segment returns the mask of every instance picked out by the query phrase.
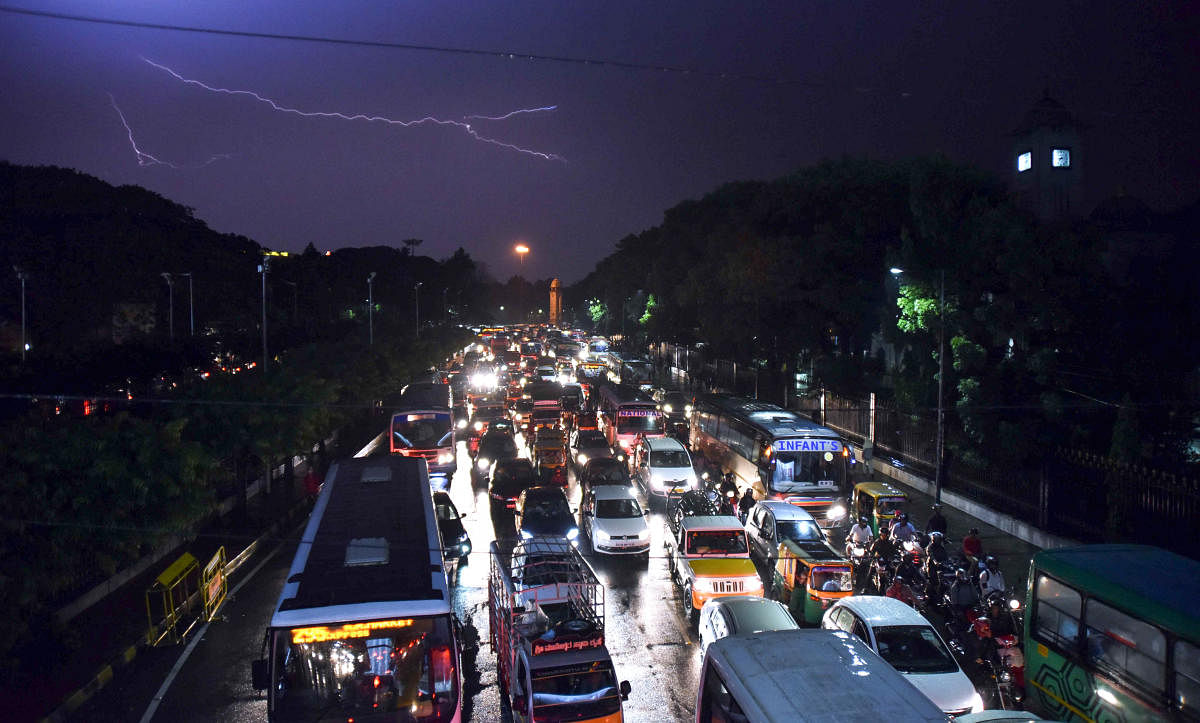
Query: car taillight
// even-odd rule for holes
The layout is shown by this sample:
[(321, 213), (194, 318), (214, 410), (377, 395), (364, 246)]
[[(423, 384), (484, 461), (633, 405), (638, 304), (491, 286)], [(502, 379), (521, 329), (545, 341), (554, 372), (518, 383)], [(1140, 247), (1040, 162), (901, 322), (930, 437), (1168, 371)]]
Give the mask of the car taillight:
[(431, 665), (434, 691), (435, 695), (442, 694), (449, 694), (454, 692), (456, 676), (452, 650), (449, 646), (440, 645), (432, 647), (431, 654)]

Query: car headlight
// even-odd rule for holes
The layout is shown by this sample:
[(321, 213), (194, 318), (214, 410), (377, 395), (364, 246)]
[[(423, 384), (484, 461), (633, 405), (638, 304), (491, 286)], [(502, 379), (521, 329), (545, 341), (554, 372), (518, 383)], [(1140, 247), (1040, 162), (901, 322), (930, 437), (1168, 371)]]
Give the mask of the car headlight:
[(482, 471), (486, 471), (490, 466), (490, 461), (487, 459), (482, 457), (477, 460), (476, 465), (478, 469)]
[(464, 419), (457, 420), (456, 427), (458, 429), (464, 429), (468, 426), (468, 422)]
[(829, 508), (827, 515), (827, 519), (835, 520), (844, 518), (847, 512), (846, 507), (840, 504), (835, 504)]
[(579, 533), (578, 528), (573, 527), (567, 531), (566, 536), (567, 540), (574, 540), (578, 537)]
[(685, 410), (685, 414), (690, 415), (693, 409), (693, 405), (687, 404), (689, 405), (685, 405), (684, 412)]
[(694, 472), (689, 474), (688, 480), (689, 484), (692, 488), (697, 489), (700, 487), (700, 481)]
[(587, 455), (580, 452), (577, 456), (577, 460), (578, 464), (583, 465), (587, 463), (588, 459)]
[(742, 578), (743, 582), (743, 589), (749, 591), (760, 590), (764, 587), (761, 579), (756, 575)]
[(643, 529), (637, 533), (638, 539), (641, 540), (648, 540), (650, 537), (650, 533), (649, 529)]
[(623, 454), (618, 454), (617, 456), (617, 460), (620, 461), (626, 461), (626, 456)]
[(475, 421), (473, 425), (473, 429), (476, 431), (481, 431), (483, 428), (483, 422), (481, 421)]
[(593, 527), (593, 533), (597, 541), (601, 542), (605, 542), (610, 541), (611, 535), (604, 530)]
[(673, 409), (672, 405), (668, 404), (664, 404), (662, 408), (662, 411), (667, 414), (671, 414), (673, 410)]
[(438, 464), (451, 464), (454, 460), (454, 452), (443, 452), (438, 454), (437, 461)]
[(1020, 601), (1014, 598), (1015, 599), (1010, 599), (1008, 604), (1011, 610), (1015, 611), (1019, 609), (1021, 604)]
[(981, 695), (977, 692), (973, 694), (971, 708), (971, 713), (978, 713), (984, 711), (984, 704)]

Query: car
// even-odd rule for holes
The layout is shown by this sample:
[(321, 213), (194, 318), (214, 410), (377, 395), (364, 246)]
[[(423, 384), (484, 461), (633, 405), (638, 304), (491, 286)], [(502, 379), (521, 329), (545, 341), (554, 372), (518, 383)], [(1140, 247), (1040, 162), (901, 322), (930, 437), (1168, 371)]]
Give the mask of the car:
[(907, 604), (899, 600), (883, 596), (851, 596), (839, 600), (827, 610), (821, 620), (821, 627), (828, 630), (842, 630), (857, 636), (945, 712), (953, 716), (984, 710), (982, 699), (932, 624)]
[(580, 469), (587, 464), (589, 460), (614, 457), (612, 451), (603, 433), (597, 430), (589, 430), (573, 432), (570, 449), (575, 468)]
[(672, 580), (682, 589), (685, 612), (690, 623), (696, 623), (699, 611), (709, 599), (731, 595), (763, 596), (764, 586), (753, 561), (749, 558), (749, 550), (744, 528), (737, 517), (729, 515), (703, 516), (684, 516), (675, 532), (666, 541), (669, 574)]
[(811, 514), (802, 508), (783, 501), (773, 501), (763, 500), (756, 503), (747, 516), (745, 526), (750, 541), (752, 558), (769, 567), (773, 567), (778, 554), (779, 544), (788, 539), (798, 542), (810, 542), (823, 543), (825, 538), (818, 524)]
[(511, 458), (501, 460), (493, 466), (489, 483), (489, 493), (493, 511), (502, 510), (513, 510), (516, 502), (522, 491), (536, 484), (536, 476), (531, 460), (524, 458)]
[(665, 430), (668, 435), (686, 439), (689, 431), (689, 418), (692, 408), (692, 400), (682, 392), (678, 391), (658, 390), (653, 395), (654, 399), (659, 403), (664, 415)]
[(491, 427), (480, 439), (478, 450), (471, 468), (472, 482), (478, 484), (490, 478), (493, 466), (501, 460), (516, 458), (518, 454), (518, 449), (511, 433)]
[(709, 645), (716, 640), (735, 635), (757, 633), (768, 631), (795, 629), (799, 627), (787, 608), (778, 601), (754, 597), (724, 597), (707, 600), (700, 612), (698, 626), (702, 654), (707, 651)]
[(433, 501), (443, 548), (443, 555), (448, 573), (452, 567), (465, 563), (472, 549), (471, 541), (462, 521), (461, 517), (448, 493), (436, 490), (433, 494)]
[(633, 473), (635, 479), (645, 492), (649, 501), (665, 501), (668, 491), (683, 491), (699, 489), (699, 480), (693, 468), (691, 458), (686, 448), (677, 440), (670, 438), (643, 438), (635, 445)]
[(540, 485), (526, 488), (517, 499), (514, 511), (517, 523), (517, 531), (522, 539), (531, 539), (537, 537), (553, 537), (564, 538), (577, 545), (579, 529), (571, 510), (564, 491), (561, 487)]
[(623, 487), (632, 487), (626, 464), (610, 457), (603, 457), (596, 459), (592, 459), (587, 462), (578, 476), (581, 489), (585, 491), (599, 486), (612, 485)]
[(594, 552), (612, 555), (640, 555), (648, 560), (650, 543), (650, 532), (645, 518), (646, 512), (642, 509), (632, 488), (619, 486), (597, 486), (584, 493), (579, 511), (580, 527), (587, 536)]

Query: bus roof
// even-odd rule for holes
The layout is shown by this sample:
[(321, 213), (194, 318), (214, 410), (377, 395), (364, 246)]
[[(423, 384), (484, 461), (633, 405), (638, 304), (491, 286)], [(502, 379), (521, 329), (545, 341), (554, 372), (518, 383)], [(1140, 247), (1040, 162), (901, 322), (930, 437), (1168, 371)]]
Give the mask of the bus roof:
[(615, 404), (640, 403), (645, 403), (656, 406), (656, 402), (649, 396), (636, 387), (622, 384), (616, 385), (607, 385), (601, 388), (600, 395)]
[(832, 723), (863, 720), (948, 721), (947, 716), (904, 677), (857, 638), (845, 632), (816, 629), (794, 629), (728, 637), (717, 640), (707, 648), (705, 664), (714, 666), (743, 709), (747, 719), (757, 721), (828, 721)]
[(1130, 611), (1140, 618), (1200, 643), (1200, 617), (1196, 612), (1196, 602), (1200, 597), (1200, 562), (1179, 555), (1157, 547), (1137, 545), (1098, 544), (1043, 550), (1032, 558), (1030, 577), (1032, 582), (1034, 569), (1043, 571), (1070, 585), (1092, 592), (1107, 602)]
[(433, 382), (413, 382), (402, 389), (397, 408), (399, 410), (431, 409), (451, 408), (451, 391), (449, 385)]
[(390, 455), (381, 457), (346, 459), (333, 465), (307, 525), (270, 624), (279, 627), (377, 619), (385, 617), (442, 614), (450, 612), (447, 584), (442, 564), (439, 534), (434, 514), (426, 464), (422, 459)]
[(791, 411), (770, 403), (726, 394), (703, 394), (696, 398), (697, 405), (708, 405), (723, 413), (737, 418), (775, 437), (800, 436), (811, 436), (839, 439), (840, 435), (835, 431), (804, 418)]

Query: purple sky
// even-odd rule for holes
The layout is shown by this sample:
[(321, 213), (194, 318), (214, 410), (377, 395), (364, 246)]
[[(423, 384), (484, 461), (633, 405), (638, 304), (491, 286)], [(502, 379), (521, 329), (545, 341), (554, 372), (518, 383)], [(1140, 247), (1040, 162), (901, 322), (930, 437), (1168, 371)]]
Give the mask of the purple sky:
[[(1089, 124), (1086, 166), (1090, 202), (1114, 193), (1120, 185), (1158, 209), (1193, 201), (1200, 193), (1200, 25), (1194, 3), (1020, 2), (631, 2), (411, 2), (371, 0), (58, 1), (0, 0), (1, 5), (154, 23), (615, 60), (791, 79), (789, 84), (553, 62), (138, 29), (0, 13), (0, 159), (75, 168), (115, 184), (139, 184), (190, 207), (211, 226), (282, 250), (392, 244), (413, 236), (426, 240), (419, 252), (442, 258), (461, 245), (502, 279), (519, 269), (511, 247), (520, 239), (531, 247), (525, 275), (578, 280), (622, 237), (659, 223), (665, 209), (731, 180), (775, 178), (797, 167), (844, 154), (892, 158), (937, 151), (1001, 174), (1009, 171), (1009, 133), (1048, 83), (1054, 96)], [(470, 122), (478, 134), (566, 160), (548, 159), (475, 140), (459, 125), (408, 126), (283, 114), (248, 96), (217, 94), (183, 82), (141, 60), (144, 56), (213, 87), (253, 91), (289, 108), (414, 120), (429, 116), (460, 122), (471, 114), (498, 116), (517, 109), (556, 106), (557, 110)], [(112, 94), (142, 152), (176, 166), (140, 163), (108, 94)]]

